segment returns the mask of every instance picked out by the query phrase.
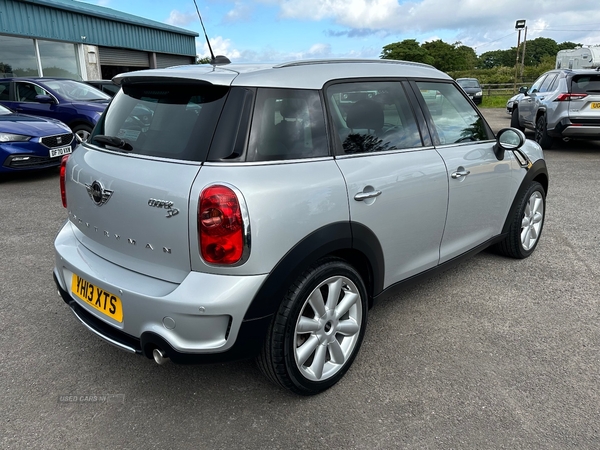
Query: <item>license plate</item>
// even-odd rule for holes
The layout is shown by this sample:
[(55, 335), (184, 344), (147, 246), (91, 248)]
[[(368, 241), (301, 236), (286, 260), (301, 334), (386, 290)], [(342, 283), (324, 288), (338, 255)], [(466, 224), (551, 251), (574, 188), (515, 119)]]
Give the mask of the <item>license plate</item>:
[(70, 146), (64, 146), (66, 147), (62, 147), (54, 148), (49, 150), (49, 154), (50, 158), (58, 157), (64, 155), (72, 153), (72, 150)]
[(79, 298), (95, 309), (121, 323), (123, 319), (122, 304), (120, 298), (117, 296), (96, 286), (75, 274), (73, 274), (72, 281), (71, 291)]
[(591, 109), (600, 109), (600, 102), (592, 102), (591, 105)]

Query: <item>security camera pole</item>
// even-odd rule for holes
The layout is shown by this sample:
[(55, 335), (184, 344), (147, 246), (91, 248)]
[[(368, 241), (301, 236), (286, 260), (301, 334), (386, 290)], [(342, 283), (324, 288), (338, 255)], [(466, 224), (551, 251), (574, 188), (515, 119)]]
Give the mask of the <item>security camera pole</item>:
[(515, 29), (518, 30), (518, 41), (516, 49), (516, 53), (515, 74), (514, 81), (513, 92), (516, 92), (516, 83), (518, 74), (519, 62), (519, 50), (521, 39), (521, 30), (525, 28), (526, 28), (526, 20), (517, 20), (515, 25)]

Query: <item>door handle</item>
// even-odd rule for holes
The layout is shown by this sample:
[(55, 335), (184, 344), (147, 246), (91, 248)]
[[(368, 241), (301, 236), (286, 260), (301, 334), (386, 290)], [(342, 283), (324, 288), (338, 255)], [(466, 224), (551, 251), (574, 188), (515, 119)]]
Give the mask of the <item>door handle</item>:
[(374, 190), (372, 191), (364, 192), (360, 192), (355, 195), (354, 198), (357, 201), (361, 201), (379, 196), (382, 192), (378, 190)]
[(451, 174), (451, 177), (454, 179), (459, 179), (463, 177), (465, 177), (470, 174), (470, 171), (465, 169), (461, 167), (456, 171)]

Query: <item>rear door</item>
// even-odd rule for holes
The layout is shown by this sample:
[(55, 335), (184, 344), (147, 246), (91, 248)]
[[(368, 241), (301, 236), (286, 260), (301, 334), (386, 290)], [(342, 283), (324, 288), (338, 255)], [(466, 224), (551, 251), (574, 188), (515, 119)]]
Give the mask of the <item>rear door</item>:
[(431, 145), (428, 136), (423, 140), (413, 111), (402, 83), (398, 81), (366, 81), (334, 84), (326, 88), (325, 92), (334, 133), (337, 163), (346, 181), (350, 210), (351, 221), (365, 226), (375, 233), (384, 252), (385, 274), (384, 287), (436, 266), (439, 259), (439, 247), (442, 236), (446, 214), (448, 190), (446, 172), (443, 160)]

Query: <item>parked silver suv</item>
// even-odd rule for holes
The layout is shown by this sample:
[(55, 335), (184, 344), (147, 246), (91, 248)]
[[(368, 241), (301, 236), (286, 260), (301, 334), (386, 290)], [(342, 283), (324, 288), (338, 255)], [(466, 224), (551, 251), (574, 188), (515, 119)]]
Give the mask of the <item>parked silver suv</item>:
[(596, 70), (574, 70), (565, 69), (549, 71), (540, 76), (530, 88), (520, 88), (521, 95), (512, 104), (511, 126), (523, 130), (527, 128), (535, 131), (535, 140), (545, 149), (550, 148), (556, 139), (562, 139), (567, 140), (571, 138), (588, 139), (600, 139), (600, 73)]
[[(337, 383), (353, 362), (365, 333), (368, 311), (374, 301), (494, 244), (505, 255), (524, 259), (536, 249), (543, 226), (548, 177), (540, 147), (515, 129), (503, 129), (497, 138), (461, 88), (448, 76), (427, 65), (383, 60), (294, 62), (280, 65), (200, 65), (134, 72), (114, 78), (121, 87), (90, 137), (61, 166), (61, 196), (69, 217), (55, 240), (56, 257), (55, 280), (62, 298), (89, 330), (119, 348), (164, 362), (168, 359), (180, 363), (256, 357), (260, 368), (270, 380), (301, 395), (315, 394)], [(421, 93), (435, 92), (436, 102), (428, 102)], [(139, 109), (150, 111), (145, 120), (138, 118)]]

